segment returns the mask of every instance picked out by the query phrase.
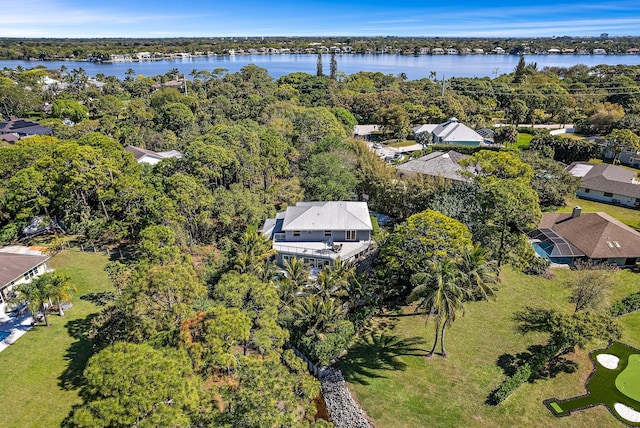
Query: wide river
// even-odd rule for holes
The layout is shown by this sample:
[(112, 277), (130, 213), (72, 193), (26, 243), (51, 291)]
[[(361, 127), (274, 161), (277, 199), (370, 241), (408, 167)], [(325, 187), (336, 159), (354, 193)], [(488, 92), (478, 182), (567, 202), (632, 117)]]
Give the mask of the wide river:
[[(294, 72), (316, 73), (317, 55), (307, 54), (276, 54), (274, 55), (251, 55), (200, 57), (170, 60), (139, 62), (97, 63), (74, 61), (42, 61), (0, 60), (0, 67), (14, 68), (18, 66), (29, 68), (43, 65), (50, 69), (59, 69), (63, 64), (70, 71), (75, 68), (82, 68), (90, 77), (100, 73), (117, 77), (123, 79), (128, 69), (133, 69), (136, 75), (153, 76), (164, 74), (175, 68), (188, 77), (192, 70), (203, 70), (212, 71), (217, 68), (226, 69), (230, 72), (236, 72), (249, 63), (268, 69), (271, 76), (275, 78)], [(354, 54), (337, 56), (338, 70), (349, 75), (361, 71), (379, 72), (396, 75), (404, 72), (408, 79), (414, 80), (431, 76), (434, 71), (438, 79), (454, 77), (495, 77), (499, 75), (513, 72), (519, 60), (518, 55), (422, 55), (418, 56), (389, 54)], [(536, 62), (539, 71), (546, 67), (570, 67), (581, 63), (590, 67), (602, 64), (613, 65), (640, 65), (640, 55), (635, 55), (529, 55), (524, 57), (527, 63)], [(323, 55), (324, 74), (329, 74), (330, 55)]]

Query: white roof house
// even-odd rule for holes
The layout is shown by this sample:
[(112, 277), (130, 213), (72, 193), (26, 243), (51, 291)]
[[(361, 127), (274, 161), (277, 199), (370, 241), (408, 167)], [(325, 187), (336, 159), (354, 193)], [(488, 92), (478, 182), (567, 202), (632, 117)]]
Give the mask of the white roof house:
[(141, 148), (133, 146), (127, 146), (124, 150), (132, 154), (138, 163), (146, 163), (151, 165), (155, 165), (164, 159), (169, 158), (181, 158), (182, 154), (175, 150), (168, 151), (162, 152), (155, 152), (151, 150)]
[(475, 131), (462, 123), (460, 123), (455, 117), (444, 123), (438, 125), (432, 130), (434, 144), (449, 144), (472, 145), (482, 145), (485, 141), (483, 137)]
[(281, 266), (292, 257), (301, 258), (306, 265), (313, 268), (320, 268), (333, 263), (336, 259), (351, 260), (366, 252), (372, 244), (371, 234), (373, 229), (368, 207), (366, 202), (344, 201), (328, 201), (324, 202), (300, 202), (295, 206), (290, 206), (283, 212), (277, 214), (275, 218), (266, 219), (262, 229), (262, 233), (273, 240), (273, 249), (277, 251), (276, 262)]
[(330, 201), (328, 202), (299, 202), (296, 206), (288, 207), (284, 216), (282, 228), (283, 231), (294, 230), (372, 230), (372, 225), (367, 204), (364, 202), (342, 201)]
[(353, 134), (355, 138), (369, 138), (372, 134), (377, 133), (381, 131), (381, 125), (356, 125), (354, 128)]

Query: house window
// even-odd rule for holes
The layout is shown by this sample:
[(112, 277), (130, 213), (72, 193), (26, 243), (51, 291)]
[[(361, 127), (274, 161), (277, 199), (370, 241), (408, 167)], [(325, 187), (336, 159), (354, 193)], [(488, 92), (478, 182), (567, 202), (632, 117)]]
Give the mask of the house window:
[(284, 255), (282, 256), (283, 262), (290, 262), (290, 260), (291, 256), (287, 255)]
[(325, 230), (324, 232), (324, 236), (327, 237), (331, 237), (332, 235), (332, 231), (328, 230), (329, 231)]
[(347, 230), (346, 233), (346, 240), (349, 241), (355, 241), (356, 239), (356, 231), (354, 230)]
[(295, 231), (293, 231), (293, 236), (295, 237), (299, 237), (300, 235), (301, 234), (299, 230)]
[(612, 197), (613, 195), (613, 193), (608, 192), (604, 192), (603, 196), (606, 197)]
[(303, 258), (303, 262), (305, 266), (311, 267), (315, 267), (315, 262), (317, 261), (313, 258), (305, 258), (307, 257)]
[(584, 190), (584, 193), (590, 193), (590, 188), (589, 190), (588, 188)]

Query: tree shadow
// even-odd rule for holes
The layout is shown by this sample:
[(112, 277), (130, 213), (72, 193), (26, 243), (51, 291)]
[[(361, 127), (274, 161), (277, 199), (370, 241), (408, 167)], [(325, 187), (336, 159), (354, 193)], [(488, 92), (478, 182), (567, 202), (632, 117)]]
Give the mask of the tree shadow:
[(340, 359), (339, 364), (347, 381), (368, 385), (368, 379), (385, 377), (377, 371), (384, 370), (405, 370), (407, 365), (397, 357), (404, 356), (424, 356), (427, 351), (419, 347), (425, 341), (419, 337), (414, 337), (402, 339), (395, 335), (391, 335), (384, 333), (373, 333), (359, 338), (346, 355)]
[(71, 390), (81, 387), (83, 383), (83, 372), (86, 366), (88, 360), (93, 354), (93, 344), (89, 336), (93, 328), (93, 319), (99, 314), (91, 314), (85, 318), (74, 320), (67, 322), (65, 326), (68, 331), (70, 336), (76, 339), (66, 351), (65, 358), (68, 362), (67, 368), (64, 371), (58, 378), (60, 387), (66, 390)]
[[(487, 397), (485, 404), (495, 406), (500, 402), (496, 397), (502, 386), (512, 377), (516, 375), (517, 369), (527, 363), (535, 363), (536, 356), (544, 352), (545, 346), (541, 345), (532, 345), (528, 347), (526, 352), (522, 352), (515, 355), (509, 354), (504, 354), (499, 357), (496, 363), (503, 371), (506, 378), (501, 385), (490, 393)], [(578, 367), (577, 363), (561, 355), (559, 355), (548, 361), (541, 369), (536, 372), (531, 374), (526, 381), (533, 384), (536, 380), (541, 380), (554, 378), (561, 373), (573, 373), (577, 371)]]
[[(496, 364), (502, 369), (505, 376), (509, 377), (513, 376), (518, 368), (524, 364), (532, 361), (535, 356), (543, 352), (545, 347), (542, 345), (532, 345), (527, 348), (527, 351), (519, 353), (515, 355), (509, 354), (504, 354), (499, 357)], [(535, 373), (529, 378), (529, 382), (534, 382), (535, 380), (553, 378), (562, 373), (574, 373), (578, 367), (577, 363), (561, 355), (550, 360), (539, 372)]]
[(114, 299), (114, 292), (98, 292), (96, 293), (88, 293), (80, 297), (81, 301), (82, 300), (88, 301), (100, 307), (105, 306), (109, 303)]

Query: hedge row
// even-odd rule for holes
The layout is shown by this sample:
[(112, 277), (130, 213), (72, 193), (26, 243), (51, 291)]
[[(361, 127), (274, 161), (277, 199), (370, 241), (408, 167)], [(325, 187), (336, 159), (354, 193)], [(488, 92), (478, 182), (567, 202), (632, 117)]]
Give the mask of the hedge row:
[(619, 316), (639, 310), (640, 310), (640, 292), (638, 292), (628, 296), (612, 305), (609, 311), (611, 316)]

